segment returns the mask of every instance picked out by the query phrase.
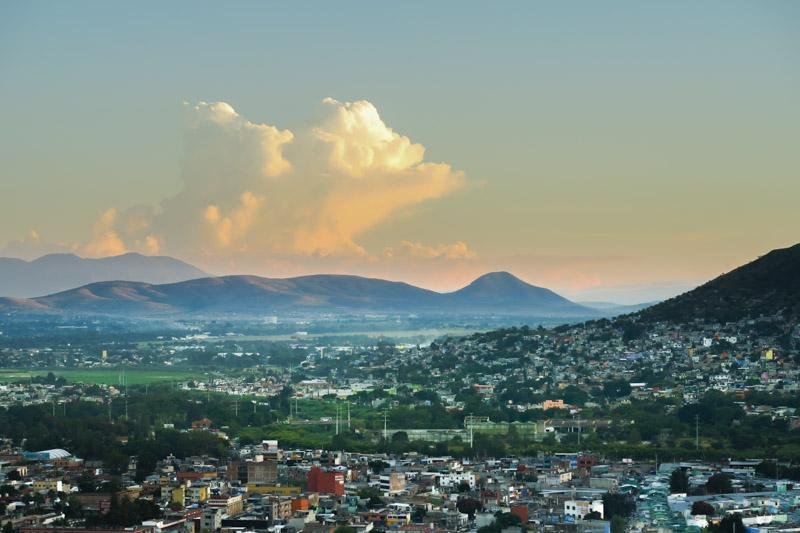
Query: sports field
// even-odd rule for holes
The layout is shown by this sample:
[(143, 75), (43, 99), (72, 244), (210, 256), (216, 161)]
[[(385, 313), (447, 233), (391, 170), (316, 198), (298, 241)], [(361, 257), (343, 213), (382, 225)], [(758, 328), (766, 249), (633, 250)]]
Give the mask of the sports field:
[[(95, 384), (122, 384), (123, 369), (38, 369), (34, 370), (16, 369), (0, 369), (0, 382), (8, 382), (26, 380), (33, 376), (44, 376), (51, 372), (58, 377), (62, 377), (71, 382), (79, 382)], [(129, 385), (146, 384), (157, 382), (180, 381), (203, 376), (201, 372), (197, 372), (178, 370), (148, 369), (124, 369), (125, 379)]]

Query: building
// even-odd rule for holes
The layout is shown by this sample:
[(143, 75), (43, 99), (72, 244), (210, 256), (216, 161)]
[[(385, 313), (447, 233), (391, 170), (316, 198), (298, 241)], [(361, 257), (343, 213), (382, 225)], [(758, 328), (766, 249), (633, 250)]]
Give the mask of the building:
[(244, 500), (242, 495), (237, 495), (233, 496), (210, 498), (207, 503), (209, 508), (214, 508), (221, 509), (226, 516), (230, 517), (234, 517), (242, 513), (244, 509)]
[(449, 489), (456, 488), (463, 483), (469, 485), (470, 490), (474, 490), (476, 485), (476, 477), (474, 473), (470, 472), (451, 472), (449, 473), (441, 474), (438, 478), (438, 482), (440, 487)]
[(219, 508), (209, 508), (204, 509), (202, 520), (202, 530), (212, 532), (219, 530), (221, 527), (223, 510)]
[(398, 472), (393, 472), (388, 474), (381, 474), (379, 480), (381, 491), (386, 494), (399, 494), (406, 490), (406, 478), (404, 473)]
[(51, 450), (46, 450), (34, 452), (24, 452), (23, 456), (26, 460), (30, 461), (45, 462), (64, 459), (71, 457), (71, 453), (62, 449), (49, 449)]
[(209, 495), (209, 489), (208, 485), (201, 484), (199, 485), (191, 485), (187, 488), (186, 495), (190, 503), (195, 504), (202, 504), (208, 499)]
[(253, 483), (247, 483), (247, 490), (248, 494), (276, 495), (277, 496), (292, 496), (299, 495), (301, 491), (300, 487), (288, 485), (261, 485)]
[(603, 502), (599, 498), (594, 500), (566, 500), (564, 503), (564, 512), (565, 518), (570, 517), (574, 521), (583, 520), (585, 516), (593, 512), (599, 513), (599, 518), (603, 518)]
[(37, 480), (33, 481), (32, 486), (33, 490), (37, 492), (47, 492), (51, 490), (58, 492), (69, 492), (71, 486), (64, 484), (62, 480), (58, 479), (45, 479), (43, 480)]
[(266, 517), (271, 523), (280, 522), (287, 520), (293, 515), (292, 503), (292, 499), (288, 497), (269, 497), (264, 505), (264, 509)]
[(277, 461), (273, 459), (265, 459), (261, 456), (258, 456), (256, 460), (246, 462), (247, 472), (247, 483), (260, 484), (274, 484), (277, 480)]
[(314, 492), (332, 494), (339, 496), (344, 495), (344, 483), (345, 485), (344, 473), (333, 471), (325, 471), (320, 468), (315, 466), (309, 472), (307, 478), (307, 491)]

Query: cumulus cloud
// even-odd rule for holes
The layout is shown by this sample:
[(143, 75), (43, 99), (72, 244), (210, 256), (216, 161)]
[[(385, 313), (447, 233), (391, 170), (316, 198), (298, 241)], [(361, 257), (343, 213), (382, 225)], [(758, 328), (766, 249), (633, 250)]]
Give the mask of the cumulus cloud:
[[(312, 125), (295, 132), (249, 121), (224, 102), (185, 104), (185, 138), (180, 192), (154, 206), (139, 206), (119, 212), (112, 208), (100, 214), (93, 228), (91, 239), (79, 247), (83, 254), (95, 256), (133, 250), (148, 253), (159, 251), (183, 256), (232, 261), (241, 256), (270, 258), (315, 257), (370, 259), (378, 255), (360, 245), (359, 236), (407, 208), (451, 194), (464, 184), (463, 173), (444, 163), (425, 162), (425, 147), (385, 125), (374, 105), (367, 101), (341, 102), (327, 97)], [(431, 246), (403, 242), (396, 252), (409, 257), (461, 259), (473, 256), (465, 243)]]
[(417, 242), (402, 241), (398, 251), (390, 248), (385, 253), (385, 255), (394, 256), (397, 252), (403, 255), (414, 258), (458, 260), (477, 258), (477, 254), (467, 246), (466, 242), (460, 241), (450, 244), (444, 244), (432, 246)]
[(109, 208), (100, 214), (97, 218), (92, 229), (92, 236), (90, 240), (79, 248), (79, 252), (83, 255), (90, 257), (99, 257), (119, 255), (125, 253), (127, 249), (115, 228), (117, 217), (117, 210), (114, 208)]
[(31, 260), (50, 253), (67, 253), (73, 251), (73, 247), (67, 244), (50, 242), (42, 238), (38, 230), (31, 228), (25, 236), (20, 239), (9, 242), (6, 246), (0, 249), (0, 256), (22, 258), (20, 259)]

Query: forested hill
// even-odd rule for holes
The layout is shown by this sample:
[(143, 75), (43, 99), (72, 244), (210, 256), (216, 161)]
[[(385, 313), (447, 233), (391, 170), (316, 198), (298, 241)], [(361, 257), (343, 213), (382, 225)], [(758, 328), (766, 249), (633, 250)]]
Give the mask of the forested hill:
[(645, 309), (635, 315), (647, 322), (656, 321), (685, 322), (700, 319), (707, 321), (729, 322), (749, 318), (781, 314), (786, 321), (793, 322), (800, 318), (800, 243), (791, 247), (774, 250), (759, 258), (688, 292)]

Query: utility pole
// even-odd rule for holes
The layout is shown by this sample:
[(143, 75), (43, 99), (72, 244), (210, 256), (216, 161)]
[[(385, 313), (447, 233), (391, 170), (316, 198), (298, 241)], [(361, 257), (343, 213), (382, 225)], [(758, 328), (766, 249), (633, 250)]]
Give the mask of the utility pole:
[(350, 407), (350, 403), (348, 400), (347, 405), (347, 424), (348, 432), (351, 428), (351, 418)]
[(699, 415), (695, 415), (696, 427), (696, 450), (699, 450)]
[(384, 441), (387, 440), (387, 411), (388, 410), (384, 409), (384, 426), (383, 435)]
[(336, 407), (336, 415), (335, 434), (338, 435), (339, 433), (339, 406), (337, 402)]
[(234, 403), (235, 409), (235, 417), (238, 417), (238, 397), (235, 397)]
[(125, 420), (128, 421), (128, 389), (127, 378), (125, 373), (125, 369), (123, 369), (123, 373), (122, 375), (124, 388), (125, 400)]

